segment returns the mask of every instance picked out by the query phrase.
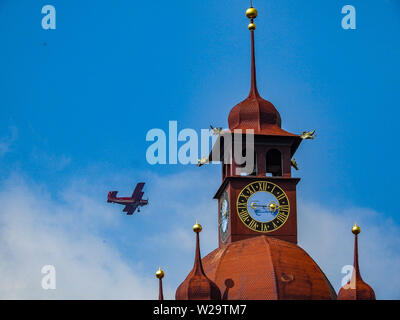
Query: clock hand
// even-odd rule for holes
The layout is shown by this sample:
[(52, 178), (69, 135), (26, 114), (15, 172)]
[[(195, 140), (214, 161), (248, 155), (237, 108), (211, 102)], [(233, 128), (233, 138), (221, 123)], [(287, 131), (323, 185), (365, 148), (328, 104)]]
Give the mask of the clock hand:
[(251, 208), (255, 209), (258, 208), (265, 208), (269, 207), (267, 205), (263, 205), (257, 204), (254, 202), (253, 202), (250, 204)]
[(269, 209), (270, 212), (275, 213), (279, 207), (274, 201), (271, 201), (269, 204), (265, 205), (261, 205), (257, 204), (254, 202), (253, 201), (250, 205), (252, 209), (261, 208)]

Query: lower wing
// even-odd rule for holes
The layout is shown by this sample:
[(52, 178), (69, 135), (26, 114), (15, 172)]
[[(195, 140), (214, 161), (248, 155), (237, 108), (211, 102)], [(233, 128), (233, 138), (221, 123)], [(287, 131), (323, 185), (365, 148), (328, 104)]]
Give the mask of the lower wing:
[(126, 205), (124, 209), (123, 208), (123, 212), (127, 212), (128, 215), (132, 215), (135, 211), (137, 207), (137, 205)]

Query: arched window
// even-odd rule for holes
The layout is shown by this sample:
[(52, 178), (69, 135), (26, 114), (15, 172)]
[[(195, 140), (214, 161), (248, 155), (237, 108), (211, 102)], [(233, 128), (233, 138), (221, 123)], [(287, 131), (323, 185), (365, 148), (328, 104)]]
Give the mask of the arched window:
[(281, 152), (276, 149), (272, 149), (267, 152), (266, 159), (266, 175), (269, 176), (282, 176), (282, 161)]

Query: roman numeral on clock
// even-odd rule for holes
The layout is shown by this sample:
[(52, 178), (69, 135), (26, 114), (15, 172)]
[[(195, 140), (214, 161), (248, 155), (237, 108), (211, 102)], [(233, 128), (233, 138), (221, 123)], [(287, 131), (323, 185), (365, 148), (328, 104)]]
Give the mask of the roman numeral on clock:
[(280, 211), (289, 211), (289, 205), (280, 205), (279, 208)]
[(240, 201), (237, 205), (237, 208), (240, 209), (247, 209), (247, 203), (240, 203)]
[(287, 196), (283, 193), (275, 197), (278, 199), (279, 200), (280, 200), (286, 197)]

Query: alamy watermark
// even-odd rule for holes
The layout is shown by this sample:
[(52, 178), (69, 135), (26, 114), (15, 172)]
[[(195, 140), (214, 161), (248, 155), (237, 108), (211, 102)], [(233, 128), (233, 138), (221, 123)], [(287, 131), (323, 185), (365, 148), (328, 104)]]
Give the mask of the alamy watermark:
[(354, 267), (351, 265), (346, 265), (342, 267), (341, 273), (346, 275), (342, 278), (341, 285), (341, 287), (345, 289), (355, 289), (355, 277), (353, 277), (353, 274), (355, 271)]
[(46, 265), (42, 267), (41, 272), (43, 274), (45, 274), (45, 276), (43, 276), (41, 283), (41, 285), (44, 290), (48, 290), (50, 289), (55, 290), (56, 288), (56, 270), (54, 266), (52, 265)]
[[(45, 14), (41, 21), (42, 28), (46, 30), (52, 29), (52, 30), (56, 29), (56, 10), (53, 5), (47, 4), (42, 7), (41, 12), (43, 14)], [(346, 15), (341, 19), (341, 25), (344, 30), (352, 29), (352, 30), (356, 29), (356, 10), (354, 6), (350, 5), (346, 5), (341, 8), (341, 13)]]
[(352, 30), (356, 29), (356, 10), (354, 6), (350, 5), (346, 5), (342, 7), (342, 9), (341, 13), (346, 15), (342, 18), (341, 24), (343, 29), (348, 30), (348, 29), (352, 29)]
[(56, 29), (56, 10), (54, 6), (52, 5), (46, 5), (42, 7), (41, 13), (46, 15), (42, 18), (41, 22), (42, 28), (46, 30), (51, 29)]
[(254, 171), (254, 130), (250, 129), (228, 131), (230, 130), (201, 129), (200, 134), (200, 139), (197, 132), (193, 129), (186, 128), (178, 131), (178, 125), (177, 121), (169, 121), (168, 135), (164, 130), (157, 128), (149, 130), (146, 135), (146, 141), (153, 142), (146, 150), (146, 159), (149, 164), (153, 165), (157, 164), (162, 165), (170, 164), (174, 165), (179, 163), (184, 165), (191, 164), (201, 165), (207, 163), (218, 162), (222, 161), (226, 164), (232, 164), (233, 162), (241, 168), (236, 168), (237, 174), (250, 173)]

